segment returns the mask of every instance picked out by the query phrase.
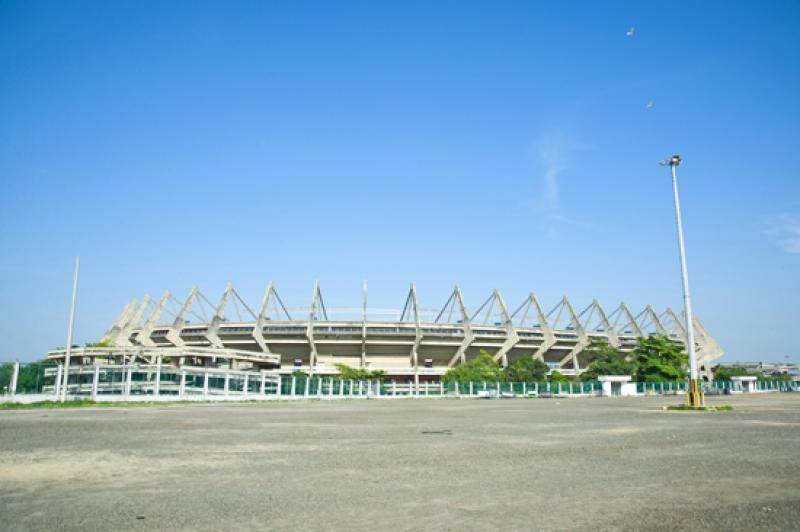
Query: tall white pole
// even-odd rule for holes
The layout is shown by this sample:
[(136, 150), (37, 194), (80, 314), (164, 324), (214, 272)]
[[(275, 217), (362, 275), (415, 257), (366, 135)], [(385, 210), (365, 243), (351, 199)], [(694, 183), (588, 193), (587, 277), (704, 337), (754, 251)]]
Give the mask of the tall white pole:
[(695, 407), (704, 407), (704, 399), (699, 389), (698, 379), (697, 362), (694, 337), (693, 318), (686, 260), (678, 188), (676, 168), (681, 162), (681, 158), (677, 155), (668, 160), (671, 168), (676, 217), (680, 260), (681, 264), (682, 284), (687, 336), (687, 348), (690, 370), (690, 379), (687, 397), (689, 405)]
[(689, 285), (688, 274), (685, 255), (685, 249), (682, 225), (682, 221), (676, 171), (676, 164), (672, 164), (671, 166), (674, 197), (679, 248), (681, 267), (684, 304), (686, 323), (688, 350), (690, 369), (690, 377), (693, 381), (698, 379), (697, 364), (695, 349), (693, 322)]
[(74, 324), (74, 318), (77, 296), (78, 282), (80, 266), (80, 258), (78, 255), (76, 259), (73, 284), (72, 296), (69, 319), (65, 361), (63, 375), (63, 385), (61, 391), (61, 401), (66, 401), (69, 368), (70, 364)]

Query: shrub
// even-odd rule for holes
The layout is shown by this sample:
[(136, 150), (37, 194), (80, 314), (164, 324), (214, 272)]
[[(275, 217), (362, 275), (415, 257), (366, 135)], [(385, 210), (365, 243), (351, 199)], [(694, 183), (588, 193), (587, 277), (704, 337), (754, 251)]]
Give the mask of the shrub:
[(636, 380), (642, 382), (678, 381), (687, 377), (688, 357), (684, 351), (682, 345), (662, 335), (655, 335), (647, 338), (639, 338), (637, 346), (631, 354), (631, 358), (636, 364)]
[(440, 379), (444, 382), (479, 382), (483, 381), (492, 382), (505, 382), (507, 377), (496, 360), (485, 350), (481, 350), (479, 356), (474, 359), (449, 369)]
[(508, 381), (515, 382), (540, 382), (544, 380), (549, 368), (544, 362), (538, 359), (526, 358), (524, 359), (519, 359), (511, 363), (504, 371)]
[(636, 363), (627, 359), (626, 355), (620, 352), (614, 347), (610, 345), (606, 339), (593, 339), (588, 347), (584, 352), (585, 360), (589, 362), (587, 369), (581, 374), (580, 378), (585, 381), (592, 380), (596, 380), (599, 375), (635, 375), (637, 368)]

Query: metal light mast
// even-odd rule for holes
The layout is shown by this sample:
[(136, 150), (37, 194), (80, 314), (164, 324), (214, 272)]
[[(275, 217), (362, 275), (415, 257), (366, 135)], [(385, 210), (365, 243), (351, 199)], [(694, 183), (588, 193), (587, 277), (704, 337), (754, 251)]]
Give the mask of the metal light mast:
[(78, 255), (76, 259), (74, 275), (72, 295), (69, 319), (67, 341), (63, 378), (63, 385), (61, 389), (61, 402), (66, 401), (67, 393), (68, 378), (71, 354), (74, 323), (74, 318), (77, 296), (78, 282), (80, 266), (80, 259)]
[(685, 251), (676, 169), (682, 162), (680, 155), (673, 155), (670, 159), (660, 161), (661, 166), (669, 165), (671, 169), (675, 208), (682, 279), (682, 284), (687, 336), (687, 347), (690, 369), (690, 381), (687, 393), (687, 399), (690, 406), (697, 407), (704, 406), (704, 397), (699, 389), (698, 380), (697, 359), (695, 349), (693, 318), (687, 268), (686, 264)]

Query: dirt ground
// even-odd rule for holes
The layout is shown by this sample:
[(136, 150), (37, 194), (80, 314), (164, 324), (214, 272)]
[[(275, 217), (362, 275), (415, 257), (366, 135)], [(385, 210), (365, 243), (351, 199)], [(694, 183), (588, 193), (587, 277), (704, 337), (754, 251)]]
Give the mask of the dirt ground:
[(800, 394), (767, 394), (715, 398), (711, 402), (735, 405), (736, 411), (712, 413), (663, 412), (661, 406), (678, 402), (680, 398), (643, 398), (504, 400), (366, 400), (253, 404), (213, 404), (0, 412), (0, 530), (378, 530), (518, 530), (635, 529), (800, 530)]

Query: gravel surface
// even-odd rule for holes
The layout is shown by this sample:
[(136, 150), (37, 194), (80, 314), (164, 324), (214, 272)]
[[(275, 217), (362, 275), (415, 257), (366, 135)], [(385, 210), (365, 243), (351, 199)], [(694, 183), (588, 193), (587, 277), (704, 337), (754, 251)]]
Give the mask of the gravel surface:
[(736, 411), (715, 413), (663, 412), (662, 405), (678, 403), (680, 398), (552, 399), (529, 400), (369, 400), (251, 404), (215, 404), (0, 412), (0, 530), (322, 530), (361, 529), (440, 530), (712, 529), (800, 530), (800, 394), (766, 394), (717, 398), (713, 402), (735, 405)]

